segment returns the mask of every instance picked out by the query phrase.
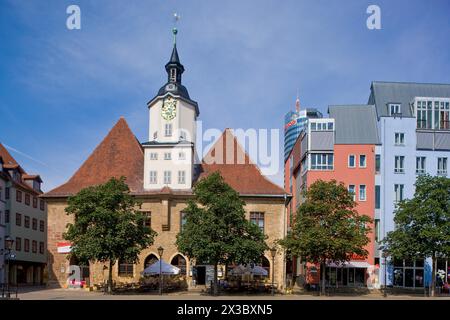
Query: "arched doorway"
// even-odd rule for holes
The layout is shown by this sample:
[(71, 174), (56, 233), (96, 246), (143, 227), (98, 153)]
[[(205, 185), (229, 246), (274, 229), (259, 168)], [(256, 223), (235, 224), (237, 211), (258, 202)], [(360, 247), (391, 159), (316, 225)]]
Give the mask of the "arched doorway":
[(144, 261), (144, 269), (148, 267), (158, 261), (159, 261), (158, 257), (154, 254), (149, 254), (151, 255), (148, 255)]
[(180, 275), (184, 275), (184, 277), (187, 273), (187, 264), (186, 260), (182, 255), (178, 254), (172, 258), (171, 263), (174, 266), (178, 267), (181, 271), (180, 270)]
[(268, 274), (270, 277), (270, 279), (272, 275), (271, 274), (270, 261), (264, 256), (262, 256), (260, 260), (260, 266), (264, 268), (268, 273)]

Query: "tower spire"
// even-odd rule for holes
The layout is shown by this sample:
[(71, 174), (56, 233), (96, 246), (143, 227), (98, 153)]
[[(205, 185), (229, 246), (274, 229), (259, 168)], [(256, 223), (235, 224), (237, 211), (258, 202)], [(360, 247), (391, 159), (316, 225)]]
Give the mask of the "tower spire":
[(298, 90), (297, 91), (297, 96), (295, 105), (296, 107), (296, 112), (298, 113), (300, 110), (300, 102)]

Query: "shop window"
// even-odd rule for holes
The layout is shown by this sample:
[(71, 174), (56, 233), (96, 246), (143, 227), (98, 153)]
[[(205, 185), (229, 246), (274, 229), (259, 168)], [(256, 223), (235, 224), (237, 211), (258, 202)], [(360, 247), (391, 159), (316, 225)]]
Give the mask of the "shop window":
[(119, 261), (118, 268), (118, 275), (121, 277), (132, 277), (133, 275), (133, 269), (134, 265), (131, 263), (126, 262), (128, 261)]

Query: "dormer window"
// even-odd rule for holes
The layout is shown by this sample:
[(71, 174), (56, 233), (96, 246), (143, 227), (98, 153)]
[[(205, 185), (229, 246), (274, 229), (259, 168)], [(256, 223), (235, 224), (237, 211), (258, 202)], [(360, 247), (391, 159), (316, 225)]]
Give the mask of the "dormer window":
[(401, 108), (401, 104), (395, 104), (391, 103), (393, 104), (389, 104), (389, 110), (390, 116), (402, 115)]
[(448, 98), (416, 98), (414, 102), (415, 108), (415, 114), (417, 121), (417, 129), (450, 130), (450, 102)]
[(173, 68), (171, 69), (170, 70), (170, 81), (172, 82), (176, 82), (176, 70), (177, 69)]

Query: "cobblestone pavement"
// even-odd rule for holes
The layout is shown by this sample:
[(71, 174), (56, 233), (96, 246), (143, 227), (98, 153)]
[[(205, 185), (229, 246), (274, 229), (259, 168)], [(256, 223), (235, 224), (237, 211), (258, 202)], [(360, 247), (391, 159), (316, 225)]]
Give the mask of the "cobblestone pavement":
[(273, 296), (269, 295), (236, 295), (213, 297), (196, 293), (187, 292), (168, 294), (161, 296), (154, 294), (136, 294), (106, 295), (101, 292), (91, 292), (79, 289), (59, 289), (37, 288), (20, 288), (18, 298), (22, 300), (158, 300), (162, 299), (183, 300), (275, 300), (367, 300), (409, 300), (413, 299), (422, 300), (426, 299), (435, 300), (450, 300), (450, 297), (441, 297), (431, 298), (418, 295), (390, 295), (385, 299), (381, 294), (377, 293), (355, 296), (336, 295), (330, 296), (316, 296), (308, 294), (277, 295)]

